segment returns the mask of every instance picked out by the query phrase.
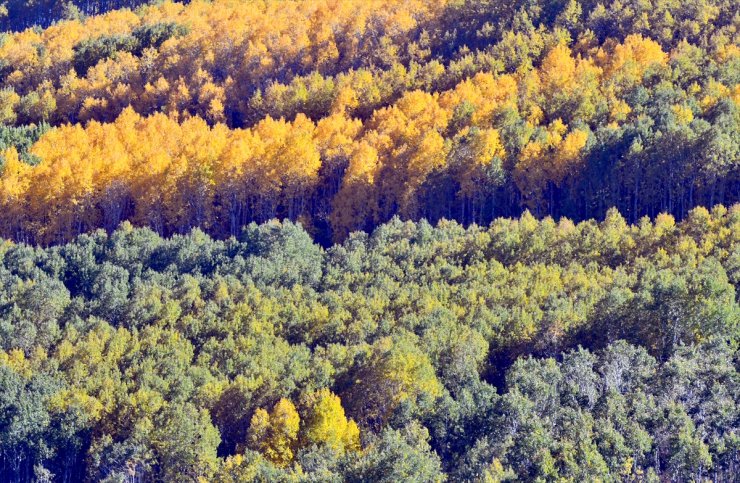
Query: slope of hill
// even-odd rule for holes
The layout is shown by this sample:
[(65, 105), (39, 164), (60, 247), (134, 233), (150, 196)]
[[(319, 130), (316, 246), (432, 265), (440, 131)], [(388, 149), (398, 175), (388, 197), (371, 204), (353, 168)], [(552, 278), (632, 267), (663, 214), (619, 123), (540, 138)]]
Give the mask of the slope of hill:
[(197, 0), (192, 2), (7, 0), (0, 9), (0, 139), (0, 482), (365, 482), (518, 481), (733, 482), (740, 472), (740, 17), (734, 0), (546, 0)]
[(597, 478), (604, 480), (730, 481), (737, 472), (740, 382), (737, 365), (740, 315), (736, 292), (740, 278), (740, 205), (730, 209), (694, 210), (683, 223), (666, 216), (630, 226), (613, 210), (603, 223), (501, 218), (487, 228), (392, 221), (369, 235), (355, 232), (342, 244), (323, 250), (299, 227), (289, 222), (247, 226), (238, 239), (217, 242), (201, 232), (165, 239), (148, 230), (125, 225), (108, 236), (103, 231), (45, 250), (7, 243), (1, 247), (0, 370), (0, 433), (3, 481), (25, 480), (50, 471), (61, 481), (139, 479), (143, 481), (430, 481), (573, 480)]
[(47, 27), (54, 23), (66, 20), (82, 20), (88, 16), (101, 14), (111, 10), (127, 8), (133, 9), (156, 2), (158, 0), (69, 0), (65, 1), (51, 0), (5, 0), (0, 7), (0, 31), (21, 31), (27, 28), (40, 28)]
[[(135, 11), (123, 10), (5, 36), (0, 49), (0, 120), (9, 125), (45, 122), (60, 126), (33, 146), (35, 168), (16, 162), (12, 149), (2, 156), (12, 165), (2, 173), (0, 233), (7, 237), (46, 244), (64, 241), (96, 227), (115, 227), (123, 218), (152, 227), (161, 234), (184, 233), (197, 226), (218, 237), (237, 233), (244, 223), (278, 217), (301, 221), (325, 243), (341, 240), (353, 229), (370, 229), (398, 214), (404, 218), (486, 223), (498, 216), (517, 216), (527, 207), (537, 215), (568, 216), (577, 220), (602, 217), (614, 205), (631, 221), (666, 211), (681, 219), (693, 206), (740, 201), (740, 51), (733, 2), (708, 2), (702, 9), (683, 3), (600, 4), (472, 1), (468, 2), (223, 2), (165, 3)], [(171, 185), (161, 191), (160, 176)]]

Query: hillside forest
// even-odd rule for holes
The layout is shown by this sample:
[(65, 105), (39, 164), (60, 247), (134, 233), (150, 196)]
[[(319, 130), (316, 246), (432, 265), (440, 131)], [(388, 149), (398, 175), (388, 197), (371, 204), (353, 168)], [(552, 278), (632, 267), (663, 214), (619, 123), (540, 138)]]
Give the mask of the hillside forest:
[(0, 481), (12, 483), (143, 482), (737, 482), (740, 466), (740, 13), (734, 0), (197, 0), (186, 2), (131, 0), (7, 0), (0, 3)]

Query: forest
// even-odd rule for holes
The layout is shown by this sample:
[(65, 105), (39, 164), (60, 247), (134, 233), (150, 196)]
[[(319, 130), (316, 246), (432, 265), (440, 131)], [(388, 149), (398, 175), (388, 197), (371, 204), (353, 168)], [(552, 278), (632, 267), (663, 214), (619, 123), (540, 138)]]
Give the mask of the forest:
[(696, 209), (678, 224), (669, 214), (631, 226), (613, 209), (602, 223), (537, 220), (530, 214), (496, 221), (486, 228), (442, 221), (438, 226), (394, 219), (369, 234), (357, 232), (328, 250), (315, 243), (304, 229), (289, 221), (247, 225), (239, 236), (219, 242), (199, 230), (166, 238), (127, 222), (109, 235), (102, 229), (66, 244), (44, 249), (8, 242), (0, 246), (0, 387), (0, 441), (3, 480), (12, 481), (148, 481), (664, 481), (733, 481), (740, 468), (740, 309), (736, 290), (740, 281), (740, 206)]
[(477, 0), (444, 2), (294, 1), (248, 2), (225, 0), (184, 4), (167, 2), (58, 21), (49, 27), (4, 34), (0, 40), (0, 114), (3, 169), (0, 179), (0, 236), (43, 246), (71, 241), (75, 236), (101, 227), (110, 231), (125, 219), (163, 234), (186, 234), (195, 226), (218, 238), (238, 235), (243, 225), (277, 218), (298, 221), (325, 246), (342, 241), (354, 230), (367, 231), (397, 215), (406, 219), (486, 224), (498, 217), (518, 217), (526, 208), (536, 216), (603, 219), (608, 209), (615, 206), (631, 223), (666, 212), (683, 219), (692, 207), (740, 202), (740, 48), (737, 13), (731, 0), (699, 4), (665, 1), (601, 4), (558, 2)]
[(12, 483), (277, 482), (666, 482), (734, 483), (740, 473), (740, 18), (735, 0), (251, 0), (0, 0), (0, 481)]

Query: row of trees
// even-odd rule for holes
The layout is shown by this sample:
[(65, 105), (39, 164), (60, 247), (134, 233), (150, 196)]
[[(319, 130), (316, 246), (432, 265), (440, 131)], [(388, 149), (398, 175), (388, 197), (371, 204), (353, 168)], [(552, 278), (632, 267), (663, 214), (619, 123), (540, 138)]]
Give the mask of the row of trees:
[(126, 8), (134, 9), (143, 5), (154, 3), (150, 0), (69, 0), (65, 1), (47, 0), (4, 0), (0, 6), (0, 31), (19, 31), (32, 27), (36, 28), (48, 26), (56, 22), (66, 20), (82, 20), (87, 16), (101, 14), (111, 10)]
[[(740, 201), (740, 82), (733, 2), (713, 0), (696, 7), (673, 1), (618, 2), (608, 7), (592, 2), (485, 2), (382, 2), (266, 2), (246, 7), (238, 1), (163, 3), (133, 12), (125, 9), (3, 36), (0, 46), (0, 122), (19, 129), (13, 137), (19, 155), (4, 150), (1, 234), (37, 243), (59, 242), (96, 227), (114, 228), (123, 218), (152, 226), (161, 234), (184, 233), (196, 225), (219, 237), (238, 233), (244, 223), (277, 217), (299, 220), (324, 243), (342, 239), (354, 229), (370, 229), (398, 214), (406, 218), (486, 223), (500, 216), (517, 216), (527, 207), (537, 216), (601, 217), (614, 205), (632, 222), (666, 211), (683, 218), (692, 207)], [(44, 129), (44, 122), (61, 126), (29, 149)], [(30, 170), (18, 160), (40, 165)], [(69, 137), (76, 146), (61, 148)]]
[(740, 283), (740, 207), (729, 208), (696, 209), (678, 224), (668, 214), (630, 226), (615, 210), (602, 222), (536, 221), (531, 215), (497, 220), (488, 227), (391, 221), (370, 234), (355, 232), (343, 243), (324, 250), (300, 227), (289, 222), (247, 226), (239, 237), (219, 242), (198, 231), (166, 238), (127, 223), (109, 235), (102, 230), (45, 250), (5, 241), (0, 248), (0, 473), (2, 481), (198, 481), (468, 481), (549, 480), (730, 481), (739, 470), (740, 377), (737, 368), (740, 315), (736, 289)]
[[(167, 2), (137, 11), (117, 10), (81, 21), (64, 21), (43, 30), (29, 30), (5, 36), (0, 49), (0, 78), (3, 88), (11, 90), (32, 106), (16, 106), (17, 120), (24, 123), (47, 120), (53, 123), (114, 119), (127, 104), (134, 103), (139, 113), (146, 114), (159, 110), (185, 115), (198, 115), (212, 122), (225, 121), (237, 127), (255, 114), (247, 102), (256, 91), (275, 81), (289, 81), (294, 75), (305, 75), (315, 71), (325, 76), (377, 64), (388, 66), (408, 60), (409, 54), (397, 50), (412, 50), (417, 36), (445, 10), (445, 2), (431, 5), (426, 2), (289, 2), (275, 1), (252, 3), (247, 9), (241, 1), (200, 2), (187, 5)], [(136, 33), (147, 31), (157, 34), (140, 38)], [(131, 44), (134, 39), (138, 41), (135, 49)]]
[(196, 116), (180, 122), (164, 113), (141, 118), (130, 106), (112, 124), (64, 125), (45, 134), (30, 147), (19, 142), (20, 150), (39, 164), (31, 167), (13, 147), (4, 152), (5, 166), (0, 177), (0, 228), (6, 237), (43, 243), (61, 242), (87, 230), (103, 227), (112, 230), (124, 219), (151, 226), (160, 234), (183, 233), (198, 226), (217, 236), (235, 235), (245, 223), (278, 217), (301, 220), (323, 239), (341, 240), (354, 229), (369, 229), (399, 213), (404, 218), (451, 219), (484, 224), (502, 214), (517, 214), (525, 206), (538, 215), (569, 215), (578, 219), (603, 215), (609, 206), (616, 206), (634, 222), (639, 216), (667, 211), (683, 217), (694, 205), (736, 201), (740, 196), (740, 92), (715, 81), (702, 88), (692, 82), (693, 98), (685, 98), (685, 90), (661, 81), (679, 74), (682, 64), (678, 58), (670, 59), (653, 40), (631, 35), (623, 42), (584, 59), (561, 43), (548, 52), (539, 68), (512, 75), (480, 73), (437, 95), (418, 90), (404, 93), (394, 104), (376, 110), (364, 123), (341, 110), (314, 122), (301, 112), (291, 121), (264, 118), (248, 129), (229, 129), (223, 124), (211, 126)]
[[(390, 104), (410, 88), (430, 92), (448, 89), (478, 72), (511, 73), (526, 71), (542, 63), (547, 52), (560, 43), (567, 43), (578, 55), (594, 56), (598, 50), (637, 34), (655, 39), (671, 57), (681, 57), (682, 73), (665, 80), (684, 89), (695, 80), (701, 87), (713, 80), (734, 89), (738, 76), (729, 72), (739, 56), (731, 1), (715, 0), (695, 9), (678, 2), (636, 2), (619, 11), (606, 11), (602, 5), (581, 5), (575, 1), (541, 5), (537, 2), (436, 2), (394, 3), (381, 10), (371, 2), (270, 2), (245, 8), (240, 1), (196, 2), (187, 6), (167, 2), (138, 11), (118, 10), (86, 19), (65, 21), (44, 30), (29, 30), (5, 36), (0, 46), (0, 83), (5, 91), (0, 111), (5, 112), (4, 123), (113, 121), (129, 103), (143, 116), (161, 110), (177, 116), (198, 115), (211, 123), (225, 122), (233, 128), (255, 123), (267, 115), (277, 118), (302, 112), (315, 120), (339, 109), (366, 119), (376, 109)], [(577, 102), (578, 92), (570, 91), (546, 102), (560, 103), (564, 113), (570, 109), (563, 101)], [(585, 110), (573, 114), (594, 125)], [(582, 16), (595, 17), (592, 22), (580, 22)], [(650, 50), (639, 52), (650, 58)]]

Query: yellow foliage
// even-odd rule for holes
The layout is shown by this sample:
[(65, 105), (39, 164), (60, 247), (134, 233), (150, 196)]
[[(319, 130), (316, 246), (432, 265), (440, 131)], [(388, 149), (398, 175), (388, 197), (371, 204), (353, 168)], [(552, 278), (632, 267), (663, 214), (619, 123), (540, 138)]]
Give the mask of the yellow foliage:
[(324, 388), (310, 395), (306, 403), (308, 407), (308, 413), (304, 420), (304, 425), (302, 445), (323, 444), (338, 452), (349, 450), (355, 451), (359, 449), (359, 430), (355, 422), (347, 419), (339, 397), (334, 394), (328, 389)]
[(254, 414), (251, 420), (248, 435), (248, 446), (260, 452), (269, 460), (279, 466), (286, 466), (292, 461), (297, 440), (300, 422), (300, 417), (294, 405), (288, 399), (280, 399), (275, 405), (270, 413), (260, 408)]
[(490, 126), (493, 121), (493, 114), (505, 108), (514, 108), (517, 100), (518, 86), (515, 78), (509, 74), (496, 77), (489, 73), (479, 73), (470, 79), (462, 81), (453, 89), (442, 94), (439, 100), (439, 104), (451, 113), (456, 106), (466, 102), (472, 105), (474, 110), (471, 120), (471, 126)]
[(436, 377), (427, 355), (417, 350), (394, 349), (390, 339), (383, 339), (377, 348), (386, 355), (380, 368), (382, 372), (382, 379), (395, 386), (395, 390), (391, 397), (394, 402), (398, 403), (410, 398), (414, 399), (422, 393), (432, 397), (439, 397), (442, 393), (442, 386)]
[(0, 351), (0, 363), (9, 367), (14, 371), (26, 378), (30, 378), (33, 373), (33, 368), (32, 361), (26, 358), (25, 353), (19, 349), (12, 349), (8, 351)]
[(3, 202), (7, 203), (17, 200), (24, 195), (30, 185), (29, 175), (32, 170), (31, 166), (21, 161), (15, 148), (11, 148), (3, 152), (4, 166), (0, 180), (0, 188), (3, 198)]
[(64, 413), (68, 412), (73, 408), (79, 410), (89, 418), (94, 421), (99, 419), (103, 410), (103, 406), (99, 400), (92, 396), (78, 391), (66, 389), (54, 394), (48, 401), (48, 407), (51, 412), (56, 413)]
[(610, 118), (614, 121), (624, 121), (631, 112), (632, 110), (628, 104), (624, 100), (618, 99), (612, 104), (610, 112)]
[(380, 177), (380, 194), (397, 200), (401, 213), (408, 215), (413, 214), (416, 208), (415, 192), (431, 172), (444, 166), (446, 161), (445, 143), (441, 133), (447, 126), (450, 114), (438, 104), (438, 96), (418, 91), (407, 92), (394, 106), (376, 111), (367, 126), (368, 130), (363, 139), (378, 152), (379, 171), (388, 170), (393, 176)]
[(543, 90), (547, 93), (566, 91), (573, 87), (576, 74), (576, 62), (567, 46), (561, 43), (559, 44), (548, 53), (543, 60), (539, 72)]
[[(11, 149), (4, 154), (6, 161), (0, 181), (0, 204), (8, 215), (0, 219), (19, 226), (24, 219), (38, 241), (48, 242), (60, 236), (67, 238), (73, 236), (81, 223), (93, 227), (111, 221), (115, 226), (126, 214), (126, 206), (133, 206), (132, 220), (138, 223), (151, 224), (161, 230), (175, 230), (194, 225), (209, 227), (216, 223), (218, 214), (213, 211), (215, 197), (223, 197), (229, 210), (233, 195), (240, 193), (245, 204), (249, 197), (261, 196), (290, 201), (299, 197), (316, 182), (321, 162), (321, 149), (334, 157), (350, 148), (352, 132), (337, 132), (327, 139), (328, 131), (323, 131), (320, 140), (313, 122), (301, 115), (292, 122), (267, 118), (250, 130), (228, 130), (222, 125), (210, 127), (200, 118), (188, 118), (182, 124), (160, 113), (144, 119), (130, 109), (126, 109), (113, 124), (90, 123), (87, 127), (68, 125), (48, 132), (31, 149), (42, 161), (38, 166), (30, 166), (20, 161), (17, 152)], [(349, 122), (343, 125), (357, 130), (357, 123)], [(243, 191), (246, 185), (252, 186), (250, 192)]]
[[(224, 121), (224, 110), (248, 114), (246, 102), (254, 87), (280, 76), (282, 67), (290, 64), (300, 70), (314, 69), (323, 74), (348, 70), (359, 57), (378, 60), (377, 64), (397, 60), (399, 46), (410, 42), (419, 26), (444, 13), (446, 1), (432, 3), (416, 0), (388, 5), (381, 0), (336, 2), (331, 0), (288, 2), (273, 0), (251, 3), (247, 9), (239, 0), (221, 0), (214, 2), (191, 2), (185, 5), (168, 1), (145, 7), (138, 14), (124, 8), (79, 20), (59, 22), (40, 32), (31, 29), (9, 35), (0, 48), (0, 62), (14, 68), (5, 78), (5, 86), (23, 93), (34, 91), (42, 93), (41, 85), (66, 75), (74, 57), (74, 49), (80, 42), (105, 36), (130, 34), (135, 28), (162, 22), (172, 22), (189, 27), (186, 36), (169, 38), (158, 48), (148, 48), (138, 57), (120, 51), (115, 60), (103, 59), (80, 78), (69, 78), (66, 87), (47, 91), (57, 103), (55, 108), (38, 110), (36, 122), (48, 115), (59, 121), (98, 119), (113, 120), (130, 102), (137, 112), (148, 113), (162, 109), (166, 112), (199, 116), (214, 122)], [(335, 113), (352, 106), (351, 95), (336, 101)], [(53, 107), (46, 98), (43, 106)]]
[(577, 173), (581, 166), (582, 159), (581, 154), (588, 140), (588, 133), (576, 128), (564, 136), (567, 128), (559, 119), (549, 125), (544, 141), (530, 141), (522, 150), (514, 170), (514, 179), (530, 207), (536, 208), (541, 201), (542, 196), (549, 182), (559, 187), (569, 175)]
[(16, 120), (16, 108), (20, 101), (20, 97), (13, 89), (2, 89), (0, 92), (0, 125), (5, 124), (13, 124)]
[(678, 123), (685, 125), (689, 124), (694, 118), (692, 110), (689, 107), (681, 105), (673, 105), (672, 110), (675, 116)]
[(453, 158), (450, 162), (456, 163), (458, 172), (457, 176), (461, 192), (467, 196), (471, 196), (483, 186), (486, 169), (497, 157), (503, 159), (506, 155), (499, 132), (495, 129), (477, 129), (471, 130), (466, 128), (457, 135), (455, 140), (456, 145), (451, 154)]
[(635, 80), (639, 79), (647, 68), (652, 65), (666, 65), (668, 61), (668, 55), (663, 51), (658, 43), (648, 38), (645, 38), (638, 34), (633, 34), (627, 36), (622, 44), (618, 44), (614, 46), (613, 52), (608, 54), (602, 50), (597, 55), (603, 66), (607, 77), (612, 77), (618, 73), (628, 79)]
[[(650, 66), (667, 64), (668, 57), (655, 41), (630, 34), (621, 45), (611, 39), (585, 59), (560, 42), (547, 52), (540, 67), (503, 75), (479, 72), (440, 94), (406, 89), (422, 67), (381, 59), (387, 70), (347, 69), (339, 76), (323, 75), (346, 58), (345, 52), (370, 56), (390, 46), (377, 44), (371, 55), (363, 44), (377, 22), (400, 21), (393, 39), (404, 39), (422, 19), (435, 17), (443, 6), (414, 1), (394, 5), (388, 12), (371, 9), (376, 2), (264, 2), (247, 10), (238, 1), (224, 0), (214, 3), (192, 2), (186, 6), (167, 2), (146, 8), (144, 16), (113, 14), (60, 23), (39, 33), (31, 31), (11, 34), (0, 48), (0, 60), (14, 59), (14, 69), (0, 94), (0, 122), (14, 122), (20, 92), (32, 91), (30, 108), (40, 118), (90, 120), (85, 126), (64, 124), (44, 135), (30, 150), (42, 162), (30, 168), (11, 150), (5, 153), (6, 167), (0, 177), (0, 233), (46, 244), (65, 240), (98, 226), (112, 229), (125, 219), (163, 233), (183, 232), (197, 225), (218, 234), (236, 234), (246, 222), (277, 217), (308, 220), (328, 219), (337, 240), (354, 229), (366, 228), (396, 213), (404, 217), (422, 217), (431, 179), (437, 174), (451, 175), (473, 212), (503, 174), (510, 174), (531, 209), (540, 206), (548, 186), (559, 186), (580, 169), (588, 134), (571, 129), (559, 118), (592, 120), (604, 98), (611, 128), (616, 130), (632, 111), (622, 96), (626, 81), (636, 81)], [(140, 57), (127, 53), (99, 62), (81, 79), (70, 66), (75, 43), (109, 33), (130, 33), (133, 28), (161, 21), (174, 21), (190, 28), (187, 38), (170, 38), (158, 49), (147, 49)], [(247, 87), (272, 76), (279, 65), (314, 65), (318, 72), (294, 77), (287, 85), (269, 82), (256, 93)], [(740, 87), (711, 82), (702, 91), (701, 109), (708, 109), (727, 96), (740, 103)], [(38, 58), (34, 42), (54, 47), (61, 58)], [(679, 123), (690, 123), (694, 114), (683, 104), (673, 107)], [(243, 115), (251, 128), (229, 130), (223, 123)], [(310, 211), (317, 197), (332, 199), (318, 214)], [(513, 135), (511, 126), (496, 123), (526, 120)], [(505, 151), (501, 132), (509, 134), (505, 140), (517, 155)], [(269, 115), (265, 112), (284, 112), (291, 120)], [(366, 121), (350, 118), (355, 112)], [(289, 107), (271, 106), (278, 101)]]

